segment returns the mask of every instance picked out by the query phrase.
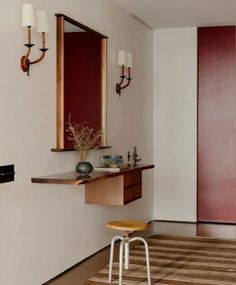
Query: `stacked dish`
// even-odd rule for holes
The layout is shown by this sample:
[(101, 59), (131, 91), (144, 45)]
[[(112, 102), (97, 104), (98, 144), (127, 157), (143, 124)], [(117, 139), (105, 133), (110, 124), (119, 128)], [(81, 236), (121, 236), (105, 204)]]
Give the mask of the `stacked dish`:
[(123, 162), (123, 160), (122, 155), (103, 155), (103, 156), (101, 160), (102, 164), (107, 167), (113, 167), (111, 168), (119, 167)]

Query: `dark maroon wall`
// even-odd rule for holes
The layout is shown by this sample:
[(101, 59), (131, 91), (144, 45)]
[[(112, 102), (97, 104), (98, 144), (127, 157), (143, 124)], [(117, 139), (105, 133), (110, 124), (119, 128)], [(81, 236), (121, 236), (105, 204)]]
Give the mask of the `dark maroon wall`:
[[(101, 129), (101, 38), (89, 32), (71, 32), (69, 33), (65, 33), (64, 38), (64, 99), (65, 97), (64, 106), (64, 114), (65, 130), (67, 127), (66, 122), (68, 122), (69, 114), (72, 113), (72, 121), (81, 122), (86, 122), (91, 127), (97, 130)], [(65, 132), (64, 137), (64, 145), (66, 149), (72, 147), (71, 143), (67, 138), (69, 133)]]
[(235, 27), (221, 27), (199, 28), (198, 31), (198, 221), (225, 222), (236, 222), (236, 70)]

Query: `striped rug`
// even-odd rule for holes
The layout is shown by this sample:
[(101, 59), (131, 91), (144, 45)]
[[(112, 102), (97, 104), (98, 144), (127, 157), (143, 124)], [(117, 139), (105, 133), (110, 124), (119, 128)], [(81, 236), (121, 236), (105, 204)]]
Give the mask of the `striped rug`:
[[(193, 237), (182, 237), (163, 235), (155, 235), (148, 239), (150, 255), (151, 268), (152, 284), (179, 285), (236, 285), (236, 241), (230, 240), (222, 240), (210, 238)], [(143, 245), (136, 245), (130, 252), (130, 270), (124, 270), (123, 281), (123, 285), (140, 284), (147, 284), (146, 273), (144, 249)], [(107, 266), (89, 280), (85, 282), (85, 285), (108, 284), (108, 266)], [(118, 263), (115, 261), (113, 269), (113, 284), (118, 284)]]

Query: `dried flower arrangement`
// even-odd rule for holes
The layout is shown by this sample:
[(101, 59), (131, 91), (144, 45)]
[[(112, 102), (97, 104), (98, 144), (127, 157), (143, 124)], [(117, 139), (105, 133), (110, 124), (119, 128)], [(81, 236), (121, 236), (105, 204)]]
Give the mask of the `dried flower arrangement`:
[(101, 130), (97, 131), (90, 127), (89, 127), (87, 123), (77, 123), (71, 122), (71, 117), (70, 115), (68, 123), (68, 127), (65, 131), (69, 132), (68, 140), (72, 141), (75, 149), (79, 152), (80, 157), (81, 161), (86, 161), (87, 156), (89, 155), (91, 151), (99, 147), (101, 141), (101, 137), (103, 132)]

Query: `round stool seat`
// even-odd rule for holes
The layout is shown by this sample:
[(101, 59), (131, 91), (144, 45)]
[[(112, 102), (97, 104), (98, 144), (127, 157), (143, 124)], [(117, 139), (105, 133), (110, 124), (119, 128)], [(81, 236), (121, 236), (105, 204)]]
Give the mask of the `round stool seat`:
[(116, 221), (111, 221), (107, 223), (107, 227), (111, 229), (113, 229), (125, 231), (141, 231), (146, 229), (147, 228), (147, 224), (141, 221), (129, 220), (118, 220)]

